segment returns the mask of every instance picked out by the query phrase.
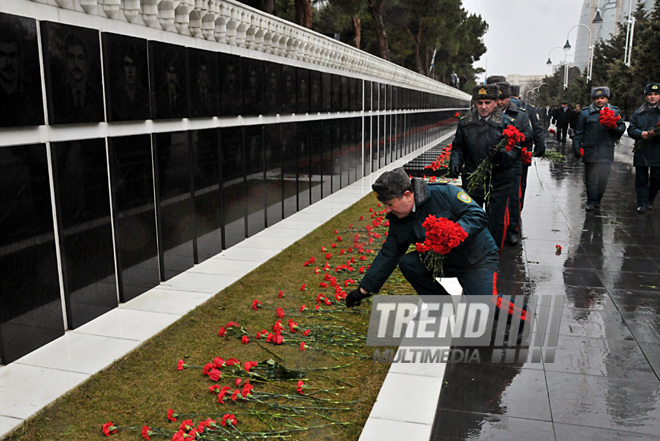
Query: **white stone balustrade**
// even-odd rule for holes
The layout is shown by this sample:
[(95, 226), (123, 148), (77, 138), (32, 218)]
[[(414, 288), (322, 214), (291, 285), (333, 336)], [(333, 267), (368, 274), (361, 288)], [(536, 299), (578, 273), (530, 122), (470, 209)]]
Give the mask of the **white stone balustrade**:
[(53, 5), (62, 8), (145, 26), (162, 29), (166, 31), (227, 44), (304, 62), (351, 72), (375, 80), (380, 80), (435, 93), (439, 93), (464, 99), (467, 95), (460, 91), (323, 35), (232, 0), (31, 0), (35, 2)]

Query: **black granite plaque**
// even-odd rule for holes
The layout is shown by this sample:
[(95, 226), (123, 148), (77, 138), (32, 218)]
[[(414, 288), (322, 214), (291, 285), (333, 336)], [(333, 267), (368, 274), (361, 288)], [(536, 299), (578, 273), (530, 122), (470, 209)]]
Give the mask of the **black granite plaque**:
[(156, 178), (156, 201), (159, 243), (159, 252), (161, 279), (166, 280), (192, 267), (194, 263), (193, 246), (194, 219), (191, 189), (190, 153), (188, 145), (188, 136), (186, 132), (155, 133), (154, 151)]
[(312, 70), (310, 73), (309, 99), (310, 103), (309, 112), (312, 113), (317, 113), (321, 111), (321, 72)]
[(363, 175), (366, 176), (371, 173), (371, 117), (366, 115), (363, 119), (364, 126), (363, 135)]
[(393, 108), (392, 89), (392, 85), (388, 84), (386, 88), (386, 110), (392, 110)]
[(0, 127), (10, 127), (40, 125), (44, 123), (44, 116), (37, 41), (36, 20), (18, 16), (0, 13), (0, 104)]
[(194, 201), (195, 229), (194, 235), (195, 263), (199, 263), (221, 252), (222, 248), (222, 215), (220, 177), (220, 147), (217, 129), (209, 129), (188, 132), (192, 157), (191, 167), (193, 176), (193, 197)]
[(243, 58), (244, 85), (244, 115), (258, 115), (263, 113), (264, 91), (264, 67), (262, 61), (250, 58)]
[(218, 115), (219, 111), (219, 78), (217, 61), (217, 57), (215, 53), (209, 51), (187, 48), (189, 56), (189, 69), (190, 79), (189, 83), (190, 109), (190, 116), (195, 117), (212, 117)]
[(361, 79), (356, 79), (356, 87), (357, 105), (357, 109), (355, 110), (361, 111), (359, 110), (364, 110), (364, 91), (363, 93), (364, 85), (364, 81)]
[(246, 177), (247, 233), (248, 237), (252, 236), (265, 228), (266, 220), (266, 192), (265, 169), (265, 163), (263, 139), (263, 126), (251, 126), (246, 128), (245, 139), (245, 159)]
[(282, 107), (281, 114), (291, 114), (296, 112), (296, 72), (295, 67), (287, 65), (282, 65)]
[(354, 111), (358, 110), (357, 84), (358, 79), (354, 78), (348, 78), (349, 94), (349, 110)]
[(328, 197), (332, 192), (332, 172), (333, 168), (332, 155), (332, 128), (333, 124), (332, 120), (323, 120), (321, 130), (322, 130), (321, 141), (321, 159), (322, 181), (321, 187), (322, 197)]
[(152, 161), (151, 140), (150, 134), (123, 137), (109, 138), (110, 165), (115, 231), (116, 256), (118, 264), (118, 272), (120, 301), (125, 302), (158, 285), (160, 280), (159, 275)]
[(379, 86), (380, 89), (379, 94), (379, 110), (386, 110), (386, 101), (387, 97), (386, 93), (387, 89), (387, 85), (383, 83), (380, 83)]
[(322, 135), (323, 137), (321, 121), (308, 122), (309, 128), (309, 139), (310, 161), (310, 191), (311, 203), (313, 204), (319, 201), (323, 197), (321, 183), (322, 185)]
[(78, 27), (49, 22), (41, 22), (41, 31), (48, 106), (48, 116), (50, 124), (61, 124), (99, 122), (104, 120), (99, 43), (99, 30)]
[(282, 146), (283, 182), (284, 187), (283, 202), (283, 214), (285, 218), (295, 213), (297, 209), (297, 195), (298, 191), (297, 180), (297, 160), (296, 127), (296, 123), (281, 124), (282, 134), (281, 138)]
[(341, 189), (341, 140), (342, 142), (341, 133), (341, 121), (336, 119), (331, 121), (331, 147), (330, 151), (331, 171), (331, 185), (333, 193)]
[(340, 76), (341, 90), (341, 96), (340, 111), (350, 111), (350, 97), (349, 78), (345, 76)]
[(281, 99), (282, 95), (280, 86), (281, 80), (281, 65), (276, 63), (268, 62), (264, 62), (264, 76), (265, 80), (264, 89), (264, 101), (263, 114), (278, 114), (281, 110)]
[(350, 132), (350, 120), (345, 118), (340, 120), (340, 166), (341, 170), (340, 185), (342, 189), (349, 184), (349, 177), (351, 137)]
[(188, 102), (186, 89), (187, 79), (186, 47), (153, 41), (149, 41), (149, 60), (150, 64), (152, 116), (156, 119), (173, 119), (188, 117)]
[(282, 162), (282, 147), (280, 126), (276, 124), (265, 126), (264, 139), (264, 153), (266, 176), (266, 217), (267, 226), (271, 226), (283, 219), (283, 185)]
[(297, 209), (300, 210), (309, 206), (311, 201), (310, 186), (310, 168), (311, 150), (309, 144), (309, 123), (297, 123), (297, 186), (298, 200)]
[(310, 76), (310, 70), (303, 68), (296, 68), (296, 113), (301, 114), (308, 113), (310, 104), (309, 88)]
[(243, 138), (243, 130), (238, 126), (221, 130), (222, 186), (224, 239), (223, 237), (223, 248), (228, 248), (244, 240), (247, 232), (246, 219), (246, 191)]
[(331, 74), (323, 72), (321, 76), (321, 112), (325, 113), (330, 112), (332, 108), (331, 105), (332, 88), (331, 83)]
[(105, 142), (102, 138), (89, 140), (52, 143), (53, 173), (63, 277), (69, 327), (74, 329), (116, 307), (117, 303), (117, 293), (109, 196), (108, 173)]
[(151, 118), (149, 94), (149, 77), (147, 49), (147, 40), (109, 33), (102, 33), (104, 75), (106, 99), (106, 109), (108, 121), (144, 120)]
[(220, 74), (220, 106), (221, 104), (220, 114), (224, 116), (235, 116), (244, 114), (243, 105), (243, 77), (242, 58), (238, 56), (224, 53), (218, 53), (218, 63)]
[(0, 355), (0, 364), (6, 364), (51, 341), (64, 334), (64, 325), (58, 277), (46, 150), (43, 144), (6, 147), (0, 148), (0, 185), (2, 192), (0, 199), (0, 265), (2, 269), (0, 279)]
[(331, 74), (331, 112), (337, 112), (341, 110), (341, 77), (335, 74)]

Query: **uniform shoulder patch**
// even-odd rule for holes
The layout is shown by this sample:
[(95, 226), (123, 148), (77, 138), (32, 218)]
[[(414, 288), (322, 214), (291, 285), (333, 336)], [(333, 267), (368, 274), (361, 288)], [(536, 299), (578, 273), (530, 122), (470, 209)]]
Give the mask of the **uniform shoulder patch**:
[(458, 200), (467, 204), (472, 202), (472, 198), (464, 191), (460, 191), (457, 195)]

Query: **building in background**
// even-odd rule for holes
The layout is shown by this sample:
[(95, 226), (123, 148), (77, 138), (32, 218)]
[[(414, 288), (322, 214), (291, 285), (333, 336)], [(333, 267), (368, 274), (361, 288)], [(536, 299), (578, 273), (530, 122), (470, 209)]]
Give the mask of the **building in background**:
[[(607, 40), (619, 32), (618, 23), (626, 24), (628, 20), (629, 11), (635, 12), (638, 4), (643, 4), (646, 11), (648, 12), (652, 10), (654, 4), (654, 0), (583, 0), (583, 6), (580, 16), (579, 23), (588, 26), (591, 30), (594, 47), (596, 42), (603, 39)], [(581, 26), (576, 29), (577, 35), (574, 60), (575, 65), (584, 71), (588, 63), (589, 55), (589, 33), (586, 28)], [(600, 16), (603, 20), (602, 23), (592, 23), (598, 9), (600, 9)]]

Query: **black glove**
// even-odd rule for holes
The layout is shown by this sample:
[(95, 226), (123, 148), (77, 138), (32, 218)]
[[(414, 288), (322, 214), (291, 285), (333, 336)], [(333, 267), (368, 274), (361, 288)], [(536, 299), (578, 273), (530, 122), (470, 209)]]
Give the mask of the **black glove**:
[(459, 176), (461, 168), (461, 165), (457, 164), (458, 163), (454, 163), (450, 165), (450, 177), (455, 178), (456, 178)]
[(346, 296), (345, 301), (347, 307), (351, 308), (360, 305), (362, 300), (363, 299), (369, 296), (369, 294), (363, 294), (359, 287), (352, 291)]
[(574, 149), (573, 151), (576, 158), (580, 158), (583, 156), (581, 155), (579, 150)]
[(499, 150), (495, 144), (488, 149), (488, 156), (490, 159), (494, 159), (495, 157), (499, 151)]
[(545, 151), (537, 150), (535, 150), (533, 154), (533, 156), (538, 157), (542, 157), (545, 153)]

